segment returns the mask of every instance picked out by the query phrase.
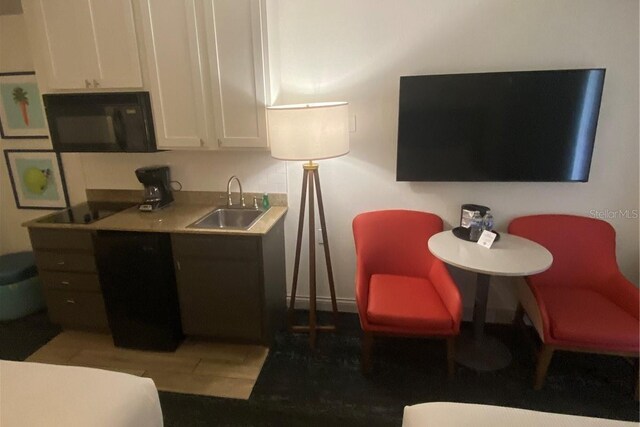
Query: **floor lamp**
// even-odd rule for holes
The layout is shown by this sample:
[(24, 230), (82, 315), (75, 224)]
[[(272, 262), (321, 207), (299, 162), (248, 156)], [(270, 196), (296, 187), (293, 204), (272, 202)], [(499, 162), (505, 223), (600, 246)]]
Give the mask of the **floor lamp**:
[[(269, 136), (272, 157), (283, 160), (306, 161), (303, 165), (303, 180), (290, 304), (288, 309), (289, 327), (292, 332), (308, 332), (310, 347), (314, 350), (318, 331), (335, 331), (337, 323), (337, 306), (329, 246), (317, 163), (312, 161), (342, 156), (349, 153), (348, 103), (344, 102), (276, 106), (267, 108)], [(318, 212), (322, 233), (332, 307), (333, 317), (333, 325), (318, 325), (316, 307), (315, 213), (313, 208), (317, 194)], [(304, 224), (306, 196), (308, 197), (309, 286), (309, 325), (296, 325), (294, 313)]]

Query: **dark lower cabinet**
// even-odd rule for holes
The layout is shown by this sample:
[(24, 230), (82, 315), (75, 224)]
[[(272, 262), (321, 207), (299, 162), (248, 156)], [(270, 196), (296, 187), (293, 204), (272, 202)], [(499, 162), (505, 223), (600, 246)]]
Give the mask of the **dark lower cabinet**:
[(75, 329), (105, 332), (109, 330), (105, 305), (96, 268), (92, 231), (59, 229), (30, 228), (29, 232), (32, 246), (34, 250), (36, 261), (50, 320), (66, 329)]
[(268, 344), (272, 341), (275, 331), (284, 326), (286, 307), (286, 289), (283, 222), (281, 219), (267, 234), (258, 236), (181, 234), (172, 234), (172, 243), (183, 331), (186, 335), (213, 337), (233, 340)]

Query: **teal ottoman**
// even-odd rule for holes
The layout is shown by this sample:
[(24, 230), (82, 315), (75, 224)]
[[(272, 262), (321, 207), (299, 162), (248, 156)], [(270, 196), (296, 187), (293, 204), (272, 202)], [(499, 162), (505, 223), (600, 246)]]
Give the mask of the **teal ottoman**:
[(42, 293), (41, 285), (36, 269), (34, 257), (32, 252), (19, 252), (0, 256), (0, 321), (17, 319), (42, 309), (45, 305)]

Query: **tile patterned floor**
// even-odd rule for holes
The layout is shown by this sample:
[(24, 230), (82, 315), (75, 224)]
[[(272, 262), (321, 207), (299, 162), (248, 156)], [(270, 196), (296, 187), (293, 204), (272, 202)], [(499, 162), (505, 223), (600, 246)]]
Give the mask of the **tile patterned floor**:
[(268, 353), (268, 348), (260, 346), (218, 343), (186, 339), (174, 353), (142, 351), (118, 348), (114, 346), (110, 335), (65, 330), (29, 357), (26, 361), (98, 368), (116, 371), (152, 378), (159, 390), (248, 400)]

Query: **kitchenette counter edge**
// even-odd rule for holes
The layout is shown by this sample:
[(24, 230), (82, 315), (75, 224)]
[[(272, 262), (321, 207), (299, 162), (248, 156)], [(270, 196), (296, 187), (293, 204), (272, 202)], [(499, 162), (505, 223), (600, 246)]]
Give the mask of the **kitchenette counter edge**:
[(23, 223), (22, 225), (29, 228), (88, 230), (101, 230), (170, 233), (205, 234), (228, 235), (263, 235), (269, 232), (274, 225), (286, 214), (288, 208), (284, 206), (272, 206), (249, 230), (232, 229), (186, 228), (191, 224), (203, 217), (218, 207), (210, 204), (198, 204), (174, 202), (174, 203), (160, 210), (153, 212), (142, 212), (135, 206), (114, 214), (105, 218), (89, 224), (67, 224), (38, 222), (45, 218), (57, 214), (57, 212)]

